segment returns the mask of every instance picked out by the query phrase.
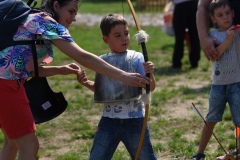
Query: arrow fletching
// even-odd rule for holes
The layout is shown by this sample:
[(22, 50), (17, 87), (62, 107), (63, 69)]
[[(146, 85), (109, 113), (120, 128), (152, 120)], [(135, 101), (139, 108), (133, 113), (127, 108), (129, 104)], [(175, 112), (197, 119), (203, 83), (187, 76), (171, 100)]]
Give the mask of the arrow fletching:
[(235, 127), (234, 134), (235, 138), (240, 138), (240, 127), (236, 126)]

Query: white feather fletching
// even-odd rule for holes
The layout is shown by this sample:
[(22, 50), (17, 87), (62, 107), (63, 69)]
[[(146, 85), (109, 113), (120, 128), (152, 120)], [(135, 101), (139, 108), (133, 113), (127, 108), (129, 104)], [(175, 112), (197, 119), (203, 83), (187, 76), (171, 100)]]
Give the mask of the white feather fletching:
[(141, 30), (136, 34), (134, 36), (136, 39), (139, 45), (140, 44), (144, 42), (147, 42), (149, 37), (149, 36), (145, 31)]

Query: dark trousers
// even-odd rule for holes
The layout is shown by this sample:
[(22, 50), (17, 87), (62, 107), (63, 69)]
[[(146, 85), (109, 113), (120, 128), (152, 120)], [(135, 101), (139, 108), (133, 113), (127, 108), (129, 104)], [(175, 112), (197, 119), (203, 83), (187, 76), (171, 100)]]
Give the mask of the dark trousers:
[(176, 4), (174, 11), (173, 22), (173, 26), (175, 34), (175, 39), (174, 50), (172, 59), (173, 67), (178, 68), (182, 67), (181, 59), (183, 58), (184, 44), (185, 33), (186, 27), (188, 30), (190, 47), (189, 56), (190, 65), (194, 68), (198, 66), (198, 62), (200, 59), (200, 43), (197, 30), (196, 23), (196, 16), (198, 0), (194, 0), (186, 2), (185, 2), (178, 4)]
[(240, 24), (240, 0), (229, 0), (234, 11), (234, 20), (233, 18), (234, 22), (233, 20), (234, 25), (239, 24)]

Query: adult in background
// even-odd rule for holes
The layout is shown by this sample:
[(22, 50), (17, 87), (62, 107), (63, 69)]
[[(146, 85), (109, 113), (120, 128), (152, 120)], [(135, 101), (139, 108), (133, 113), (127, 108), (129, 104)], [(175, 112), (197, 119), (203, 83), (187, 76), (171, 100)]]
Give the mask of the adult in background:
[(181, 61), (183, 57), (184, 49), (184, 42), (186, 29), (188, 29), (190, 48), (189, 55), (189, 59), (191, 67), (192, 68), (196, 68), (198, 67), (198, 63), (200, 59), (200, 45), (196, 24), (196, 14), (197, 10), (198, 0), (173, 0), (175, 6), (173, 18), (173, 26), (175, 35), (175, 39), (174, 50), (172, 60), (172, 67), (178, 69), (179, 69), (183, 66)]
[[(24, 80), (31, 76), (35, 75), (34, 71), (33, 60), (31, 45), (19, 45), (8, 47), (0, 51), (0, 102), (0, 127), (4, 135), (4, 142), (0, 152), (0, 160), (15, 160), (18, 152), (18, 160), (36, 160), (39, 144), (38, 140), (35, 134), (36, 128), (25, 91), (23, 84)], [(36, 45), (37, 55), (39, 64), (45, 64), (53, 61), (53, 44), (65, 54), (80, 64), (97, 72), (122, 81), (130, 85), (142, 87), (149, 83), (150, 79), (137, 73), (129, 73), (116, 68), (107, 63), (97, 56), (84, 50), (76, 44), (69, 33), (67, 28), (76, 20), (75, 16), (77, 15), (79, 2), (78, 0), (46, 0), (44, 8), (44, 12), (32, 14), (29, 14), (27, 18), (23, 20), (14, 36), (14, 40), (25, 40), (40, 39), (45, 41), (44, 45)], [(39, 66), (39, 76), (42, 77), (50, 76), (58, 74), (64, 74), (64, 68), (70, 68), (72, 73), (76, 73), (76, 69), (79, 69), (77, 65), (69, 65), (61, 69), (57, 66)]]

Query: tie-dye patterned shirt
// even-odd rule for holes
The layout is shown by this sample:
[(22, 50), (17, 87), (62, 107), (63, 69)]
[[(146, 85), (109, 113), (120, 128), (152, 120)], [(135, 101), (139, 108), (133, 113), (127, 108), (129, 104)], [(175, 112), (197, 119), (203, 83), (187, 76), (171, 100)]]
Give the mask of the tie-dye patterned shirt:
[[(30, 40), (39, 39), (44, 41), (44, 45), (36, 45), (37, 56), (39, 65), (47, 64), (53, 61), (53, 48), (51, 40), (58, 39), (67, 40), (65, 41), (74, 42), (70, 35), (67, 29), (52, 19), (48, 14), (42, 12), (40, 13), (30, 14), (21, 24), (18, 29), (13, 38), (15, 41), (24, 40)], [(34, 71), (34, 66), (31, 45), (17, 45), (15, 46), (8, 47), (1, 51), (0, 52), (0, 78), (3, 79), (13, 80), (22, 79), (27, 79), (32, 71)]]

